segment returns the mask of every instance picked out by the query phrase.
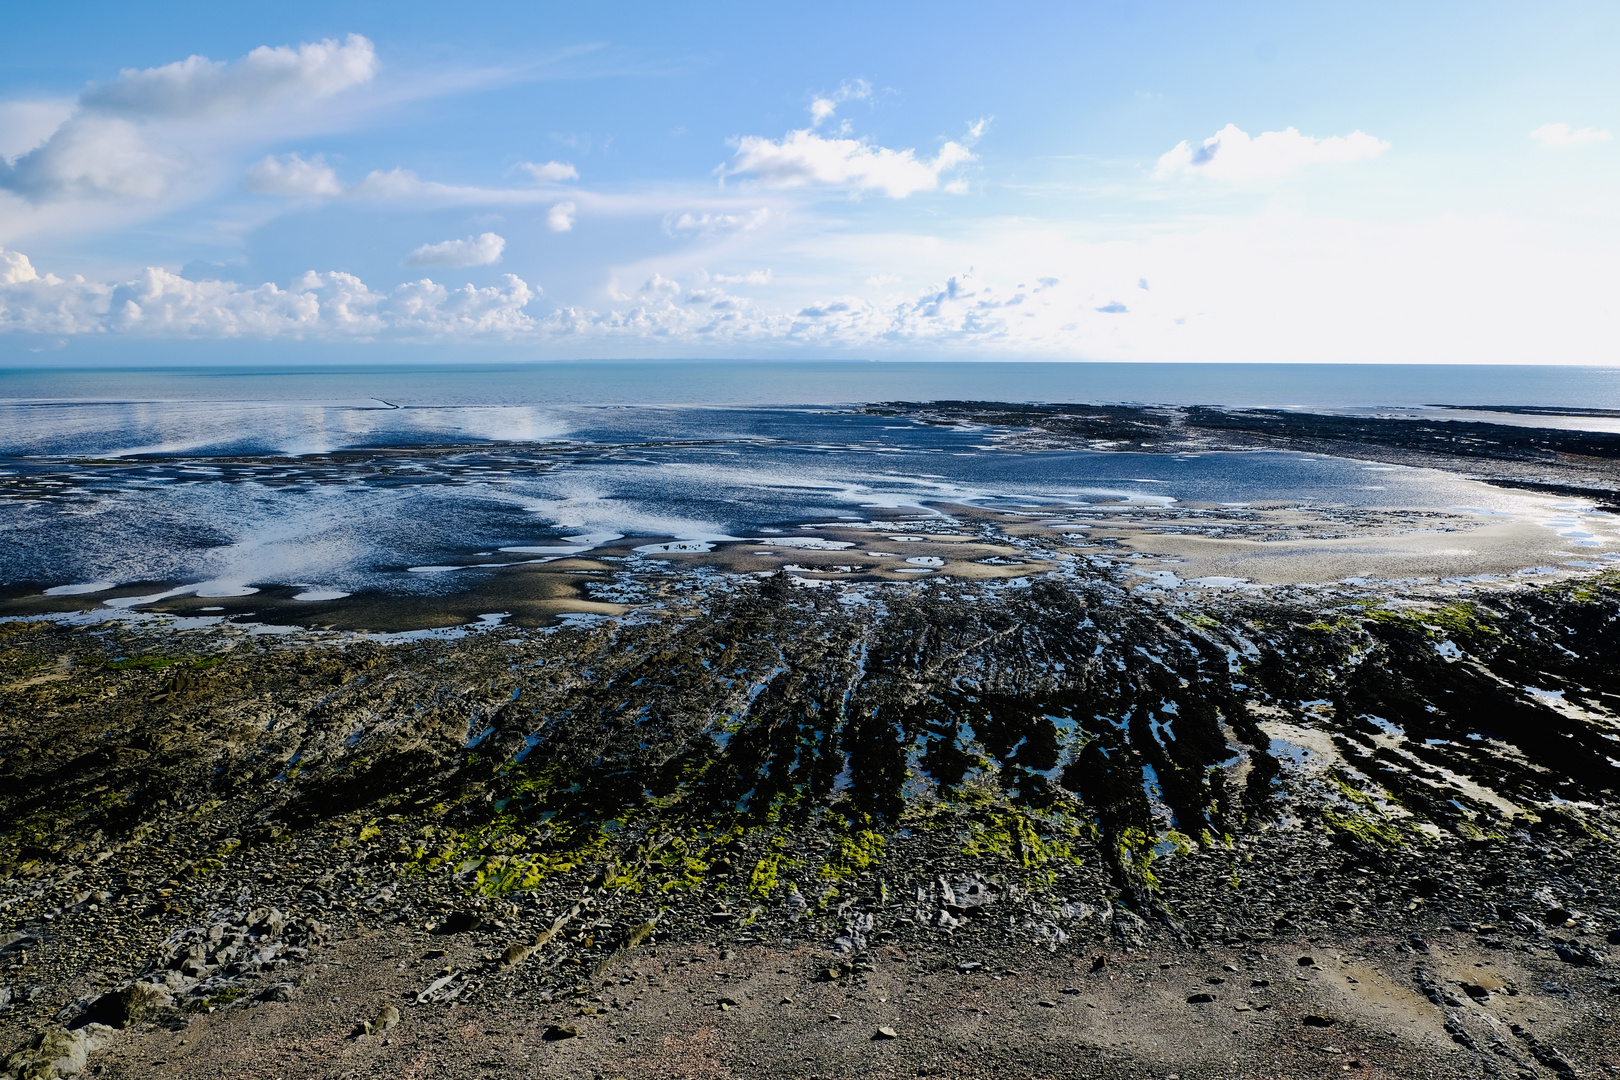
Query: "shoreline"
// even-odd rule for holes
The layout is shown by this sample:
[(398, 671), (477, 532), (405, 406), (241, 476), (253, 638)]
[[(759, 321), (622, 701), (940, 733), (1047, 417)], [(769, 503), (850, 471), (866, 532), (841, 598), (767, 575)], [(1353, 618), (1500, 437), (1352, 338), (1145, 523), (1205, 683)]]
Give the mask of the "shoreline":
[[(205, 1076), (663, 1076), (1222, 1077), (1593, 1076), (1620, 1072), (1614, 951), (1620, 939), (1620, 570), (1558, 520), (1502, 519), (1454, 508), (1002, 501), (793, 522), (742, 541), (625, 536), (492, 574), (488, 587), (406, 603), (358, 596), (332, 600), (404, 628), (380, 633), (239, 620), (315, 606), (271, 590), (233, 598), (181, 595), (117, 612), (88, 594), (52, 598), (90, 611), (0, 615), (0, 1075)], [(1039, 413), (1005, 437), (1074, 446), (1129, 417)]]

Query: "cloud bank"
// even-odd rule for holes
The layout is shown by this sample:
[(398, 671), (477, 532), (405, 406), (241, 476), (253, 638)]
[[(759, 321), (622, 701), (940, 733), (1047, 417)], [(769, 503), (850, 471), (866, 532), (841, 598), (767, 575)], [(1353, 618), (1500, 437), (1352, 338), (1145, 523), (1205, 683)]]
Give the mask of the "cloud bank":
[(1349, 162), (1375, 157), (1387, 151), (1392, 144), (1357, 130), (1346, 136), (1315, 138), (1304, 135), (1292, 126), (1280, 132), (1265, 132), (1252, 138), (1233, 124), (1228, 125), (1196, 147), (1184, 140), (1159, 158), (1156, 173), (1159, 178), (1182, 176), (1201, 176), (1229, 182), (1241, 182), (1282, 177), (1310, 165)]
[(539, 294), (515, 275), (505, 275), (500, 286), (450, 288), (427, 279), (404, 283), (390, 292), (373, 291), (358, 278), (342, 272), (305, 272), (284, 288), (270, 283), (248, 288), (231, 281), (191, 281), (161, 268), (148, 268), (129, 281), (108, 283), (40, 276), (21, 253), (0, 251), (0, 331), (47, 335), (119, 334), (148, 337), (332, 339), (510, 337), (534, 332), (537, 323), (522, 310)]
[[(452, 287), (424, 279), (378, 289), (346, 273), (305, 273), (283, 285), (189, 279), (155, 267), (112, 282), (56, 277), (16, 251), (0, 250), (0, 335), (439, 341), (512, 340), (546, 356), (858, 356), (1237, 361), (1611, 363), (1612, 247), (1494, 218), (1461, 216), (1387, 226), (1280, 214), (1106, 241), (1011, 219), (988, 224), (980, 236), (910, 247), (901, 235), (802, 237), (775, 274), (733, 262), (712, 273), (676, 254), (608, 270), (631, 287), (600, 286), (602, 300), (541, 305), (538, 290), (512, 274), (487, 287)], [(926, 284), (939, 266), (981, 267)]]

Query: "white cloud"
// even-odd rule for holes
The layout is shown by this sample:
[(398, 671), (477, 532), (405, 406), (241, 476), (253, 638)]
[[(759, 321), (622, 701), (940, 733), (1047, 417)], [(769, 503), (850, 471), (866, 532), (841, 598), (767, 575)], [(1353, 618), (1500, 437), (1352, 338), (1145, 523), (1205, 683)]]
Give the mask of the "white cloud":
[(681, 287), (678, 283), (664, 277), (658, 273), (654, 273), (652, 277), (645, 282), (640, 290), (641, 294), (668, 300), (679, 294)]
[(427, 279), (405, 283), (390, 292), (374, 291), (348, 273), (304, 273), (284, 288), (269, 283), (250, 288), (224, 280), (191, 281), (160, 268), (148, 268), (128, 282), (103, 283), (32, 276), (26, 258), (18, 265), (0, 257), (9, 270), (0, 279), (0, 331), (60, 335), (124, 333), (131, 336), (225, 338), (241, 337), (442, 339), (490, 336), (503, 338), (534, 333), (538, 325), (524, 310), (538, 292), (510, 273), (497, 286), (449, 288)]
[(36, 280), (38, 276), (29, 259), (19, 252), (0, 249), (0, 285), (13, 285)]
[(500, 261), (506, 240), (492, 232), (486, 232), (474, 237), (422, 245), (411, 252), (405, 260), (406, 265), (464, 267), (490, 265)]
[(555, 161), (549, 161), (542, 164), (523, 162), (518, 165), (519, 169), (529, 174), (533, 179), (543, 182), (557, 182), (579, 179), (579, 173), (572, 164)]
[(845, 101), (869, 99), (872, 95), (872, 87), (866, 80), (857, 78), (843, 82), (837, 91), (814, 99), (810, 107), (812, 126), (817, 127), (834, 115), (838, 106)]
[(814, 185), (846, 188), (853, 192), (877, 191), (895, 198), (938, 188), (940, 174), (974, 158), (972, 152), (958, 142), (947, 142), (933, 161), (919, 159), (913, 150), (894, 150), (851, 138), (824, 138), (809, 129), (792, 131), (780, 142), (752, 135), (740, 139), (733, 163), (718, 170), (720, 177), (750, 174), (766, 187), (785, 188)]
[(768, 208), (760, 207), (746, 214), (736, 214), (704, 211), (700, 212), (685, 211), (677, 215), (667, 215), (664, 222), (665, 231), (672, 236), (682, 234), (713, 235), (721, 233), (750, 232), (758, 228), (768, 220), (771, 212)]
[(554, 232), (567, 232), (572, 230), (575, 222), (577, 211), (576, 204), (570, 201), (564, 201), (554, 205), (547, 210), (546, 221), (547, 227)]
[[(1120, 231), (1100, 240), (1092, 228), (1010, 218), (989, 219), (937, 237), (832, 230), (772, 248), (780, 275), (705, 274), (695, 262), (624, 265), (601, 304), (542, 309), (518, 278), (489, 289), (448, 289), (429, 281), (373, 290), (347, 274), (310, 274), (284, 286), (187, 281), (160, 269), (107, 283), (55, 279), (11, 251), (0, 256), (0, 330), (66, 337), (76, 334), (214, 337), (238, 336), (457, 340), (491, 336), (521, 340), (534, 356), (827, 356), (1294, 362), (1422, 362), (1611, 364), (1615, 241), (1598, 236), (1571, 236), (1494, 217), (1455, 215), (1383, 225), (1270, 211), (1247, 218), (1191, 221)], [(940, 275), (941, 267), (978, 267), (977, 272)], [(731, 294), (759, 284), (759, 301)]]
[(331, 95), (369, 81), (378, 69), (373, 43), (357, 34), (341, 42), (328, 40), (292, 47), (259, 47), (233, 63), (217, 62), (198, 56), (158, 68), (122, 71), (116, 80), (81, 93), (73, 113), (45, 141), (0, 168), (0, 185), (36, 203), (75, 198), (155, 199), (167, 193), (176, 179), (196, 169), (196, 160), (223, 141), (239, 141), (261, 126), (284, 120), (288, 112), (304, 112)]
[(342, 195), (344, 186), (322, 156), (317, 154), (307, 160), (294, 152), (281, 157), (268, 156), (250, 167), (244, 180), (243, 187), (250, 192), (297, 198), (318, 198)]
[(1226, 181), (1239, 182), (1280, 177), (1306, 166), (1321, 163), (1340, 163), (1375, 157), (1389, 149), (1391, 144), (1357, 130), (1346, 136), (1337, 136), (1319, 139), (1303, 135), (1292, 126), (1280, 132), (1265, 132), (1253, 138), (1231, 123), (1195, 148), (1184, 140), (1159, 158), (1156, 175), (1161, 178), (1179, 175), (1205, 176)]
[(81, 109), (140, 120), (261, 111), (288, 100), (304, 102), (324, 97), (372, 79), (378, 66), (372, 42), (353, 33), (342, 43), (329, 39), (292, 48), (260, 46), (233, 63), (217, 62), (198, 55), (154, 69), (124, 69), (116, 81), (86, 91), (80, 98)]
[(724, 285), (746, 284), (751, 285), (765, 285), (771, 282), (773, 275), (770, 268), (755, 270), (736, 275), (718, 274), (708, 275), (708, 279), (716, 283)]
[(688, 302), (697, 305), (703, 305), (714, 311), (732, 311), (744, 309), (750, 303), (745, 299), (733, 296), (720, 289), (700, 289), (689, 293)]
[(1542, 125), (1531, 132), (1530, 137), (1546, 146), (1558, 148), (1609, 141), (1613, 138), (1607, 129), (1583, 128), (1572, 130), (1568, 124), (1559, 122)]

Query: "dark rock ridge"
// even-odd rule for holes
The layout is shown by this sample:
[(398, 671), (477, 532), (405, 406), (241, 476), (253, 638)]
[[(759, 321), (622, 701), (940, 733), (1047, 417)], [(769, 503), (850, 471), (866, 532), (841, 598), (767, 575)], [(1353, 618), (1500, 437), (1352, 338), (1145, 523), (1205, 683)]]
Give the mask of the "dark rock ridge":
[[(6, 991), (0, 1034), (27, 1054), (89, 1052), (120, 1028), (297, 1000), (305, 970), (331, 941), (370, 927), (428, 928), (447, 942), (471, 935), (491, 951), (424, 977), (408, 1007), (580, 993), (653, 942), (809, 941), (824, 951), (806, 978), (860, 981), (881, 946), (970, 948), (988, 960), (1024, 949), (1102, 966), (1105, 949), (1249, 947), (1309, 934), (1390, 934), (1416, 957), (1436, 930), (1464, 931), (1489, 948), (1551, 950), (1573, 994), (1600, 994), (1613, 980), (1608, 935), (1619, 928), (1614, 790), (1620, 775), (1620, 585), (1606, 577), (1443, 600), (1303, 587), (1185, 601), (1135, 593), (1103, 572), (1009, 585), (923, 584), (846, 593), (705, 575), (683, 610), (541, 631), (490, 630), (452, 641), (378, 642), (13, 623), (0, 626), (0, 976)], [(1456, 1045), (1484, 1061), (1561, 1061), (1602, 1040), (1607, 1024), (1576, 1025), (1557, 1049), (1509, 1034), (1499, 1054), (1465, 1015), (1469, 1001), (1506, 990), (1430, 983), (1419, 988), (1459, 1014)], [(1205, 987), (1182, 998), (1224, 1008), (1225, 988)], [(361, 1036), (392, 1025), (375, 1010)]]

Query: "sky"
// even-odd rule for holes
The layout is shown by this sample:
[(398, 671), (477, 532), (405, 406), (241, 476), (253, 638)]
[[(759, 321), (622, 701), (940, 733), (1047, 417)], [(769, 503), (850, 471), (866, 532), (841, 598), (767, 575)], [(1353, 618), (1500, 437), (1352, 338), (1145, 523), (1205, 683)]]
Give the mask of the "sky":
[(556, 359), (680, 357), (1620, 364), (1620, 6), (1611, 2), (1307, 3), (816, 4), (284, 3), (269, 6), (208, 3), (20, 5), (9, 11), (0, 83), (0, 365), (34, 366), (83, 360)]

